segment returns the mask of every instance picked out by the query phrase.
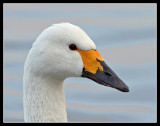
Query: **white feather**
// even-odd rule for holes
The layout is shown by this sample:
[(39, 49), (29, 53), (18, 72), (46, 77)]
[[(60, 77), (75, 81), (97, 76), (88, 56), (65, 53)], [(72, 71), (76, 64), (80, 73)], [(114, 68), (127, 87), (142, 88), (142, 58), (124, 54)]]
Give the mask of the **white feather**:
[(83, 63), (80, 54), (76, 51), (71, 51), (68, 46), (71, 44), (76, 44), (78, 48), (83, 50), (96, 49), (96, 47), (92, 40), (88, 36), (82, 29), (77, 26), (73, 25), (69, 23), (62, 23), (58, 24), (54, 24), (46, 29), (38, 36), (31, 49), (26, 60), (24, 68), (23, 82), (24, 94), (24, 120), (27, 122), (67, 122), (67, 116), (65, 103), (65, 99), (63, 85), (63, 81), (68, 77), (80, 77), (82, 73)]

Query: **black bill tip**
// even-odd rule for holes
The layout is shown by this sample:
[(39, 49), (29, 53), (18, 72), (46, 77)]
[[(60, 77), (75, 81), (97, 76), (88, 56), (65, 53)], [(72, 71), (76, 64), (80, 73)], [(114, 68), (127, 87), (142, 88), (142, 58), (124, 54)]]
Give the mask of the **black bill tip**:
[(98, 69), (96, 73), (94, 74), (90, 72), (84, 70), (86, 69), (84, 68), (82, 73), (82, 77), (85, 77), (90, 79), (96, 82), (105, 86), (111, 87), (116, 89), (122, 92), (129, 92), (129, 87), (115, 74), (107, 64), (103, 61), (97, 60), (103, 67), (103, 71), (102, 71)]
[(122, 92), (129, 92), (129, 89), (127, 85), (124, 86), (126, 87), (119, 88), (115, 88), (121, 91)]
[(129, 92), (129, 88), (127, 87), (124, 88), (120, 91), (125, 92)]

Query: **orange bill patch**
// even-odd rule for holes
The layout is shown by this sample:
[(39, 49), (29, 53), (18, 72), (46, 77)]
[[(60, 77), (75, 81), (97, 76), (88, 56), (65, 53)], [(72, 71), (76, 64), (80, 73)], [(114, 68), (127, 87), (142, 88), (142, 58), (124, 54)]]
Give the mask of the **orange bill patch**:
[(98, 69), (101, 71), (103, 71), (103, 67), (101, 66), (100, 62), (97, 61), (97, 59), (103, 61), (103, 59), (97, 50), (89, 50), (85, 51), (80, 49), (77, 49), (77, 50), (80, 54), (82, 58), (84, 67), (86, 71), (90, 72), (94, 74), (96, 73)]

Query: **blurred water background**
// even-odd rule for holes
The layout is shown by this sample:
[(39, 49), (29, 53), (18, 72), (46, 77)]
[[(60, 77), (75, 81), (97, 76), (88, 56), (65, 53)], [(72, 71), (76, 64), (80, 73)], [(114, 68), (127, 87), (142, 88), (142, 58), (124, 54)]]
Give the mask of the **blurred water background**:
[(157, 4), (117, 4), (111, 3), (78, 4), (66, 3), (60, 4), (56, 3), (40, 4), (27, 4), (7, 3), (3, 5), (3, 34), (4, 52), (3, 56), (4, 62), (4, 76), (3, 91), (4, 97), (3, 105), (4, 122), (23, 122), (23, 102), (22, 98), (23, 86), (22, 80), (24, 63), (27, 55), (33, 43), (38, 35), (47, 27), (54, 23), (69, 22), (79, 26), (88, 34), (95, 43), (98, 50), (106, 62), (123, 81), (130, 87), (130, 93), (123, 93), (117, 90), (99, 85), (91, 80), (79, 78), (72, 78), (66, 79), (64, 86), (65, 88), (65, 93), (68, 117), (68, 122), (156, 122), (157, 118), (157, 58)]

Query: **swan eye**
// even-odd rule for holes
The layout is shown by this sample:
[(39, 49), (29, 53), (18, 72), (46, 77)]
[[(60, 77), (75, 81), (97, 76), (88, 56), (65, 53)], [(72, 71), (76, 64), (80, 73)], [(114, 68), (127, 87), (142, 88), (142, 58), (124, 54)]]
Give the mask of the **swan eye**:
[(70, 44), (69, 47), (71, 50), (76, 50), (77, 48), (75, 44)]

